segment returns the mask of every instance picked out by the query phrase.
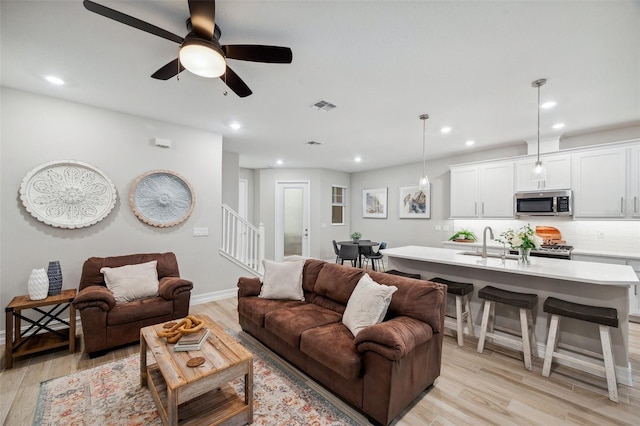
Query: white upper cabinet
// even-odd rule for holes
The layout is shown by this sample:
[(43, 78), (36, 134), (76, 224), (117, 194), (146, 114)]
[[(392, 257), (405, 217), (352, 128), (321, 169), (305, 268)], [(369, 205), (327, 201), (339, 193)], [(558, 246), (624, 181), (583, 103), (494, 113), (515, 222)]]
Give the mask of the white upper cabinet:
[(626, 216), (627, 207), (626, 192), (626, 180), (627, 176), (626, 157), (627, 148), (610, 148), (591, 150), (572, 154), (573, 209), (575, 218), (622, 218)]
[(451, 168), (451, 217), (460, 218), (513, 218), (514, 174), (514, 167), (513, 162), (495, 162), (477, 165), (456, 167)]
[(531, 178), (531, 172), (536, 162), (536, 157), (518, 161), (516, 163), (516, 191), (531, 191), (544, 189), (548, 190), (571, 189), (571, 159), (570, 155), (554, 155), (552, 156), (544, 155), (540, 157), (547, 170), (546, 179), (542, 181), (533, 181)]
[(634, 146), (629, 151), (630, 155), (629, 184), (629, 193), (627, 210), (631, 217), (638, 218), (640, 217), (640, 146)]

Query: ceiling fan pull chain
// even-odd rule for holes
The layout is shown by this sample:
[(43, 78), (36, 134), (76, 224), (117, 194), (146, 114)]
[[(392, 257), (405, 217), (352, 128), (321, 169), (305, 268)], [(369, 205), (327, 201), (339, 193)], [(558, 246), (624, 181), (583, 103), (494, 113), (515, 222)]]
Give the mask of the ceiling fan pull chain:
[(179, 74), (180, 76), (180, 64), (179, 55), (180, 49), (178, 49), (178, 53), (177, 68), (177, 72), (176, 77), (178, 82), (180, 79)]

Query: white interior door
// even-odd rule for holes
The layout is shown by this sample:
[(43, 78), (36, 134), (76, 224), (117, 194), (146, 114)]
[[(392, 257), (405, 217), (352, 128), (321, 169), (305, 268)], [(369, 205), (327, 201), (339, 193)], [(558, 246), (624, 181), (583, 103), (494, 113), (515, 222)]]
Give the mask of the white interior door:
[[(248, 181), (245, 179), (239, 179), (238, 196), (238, 213), (241, 218), (248, 221)], [(248, 228), (244, 225), (242, 225), (237, 234), (237, 246), (239, 248), (241, 255), (241, 260), (246, 262), (254, 259), (248, 259), (249, 250), (248, 235)]]
[(297, 255), (308, 257), (310, 254), (310, 246), (309, 242), (310, 236), (310, 207), (309, 182), (276, 182), (276, 209), (275, 214), (276, 218), (275, 247), (275, 261), (282, 261), (284, 257), (288, 256)]

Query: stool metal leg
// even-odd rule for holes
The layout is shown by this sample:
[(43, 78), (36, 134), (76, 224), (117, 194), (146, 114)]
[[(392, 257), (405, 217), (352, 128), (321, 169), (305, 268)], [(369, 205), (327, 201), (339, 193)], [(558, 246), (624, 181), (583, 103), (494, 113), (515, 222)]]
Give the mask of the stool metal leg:
[(465, 294), (464, 298), (463, 296), (464, 300), (465, 313), (470, 336), (475, 338), (474, 334), (474, 330), (473, 323), (471, 316), (471, 311), (470, 307), (469, 296)]
[(463, 325), (462, 296), (456, 295), (455, 301), (456, 305), (456, 310), (457, 340), (458, 346), (464, 346), (463, 336), (464, 332), (463, 329)]
[(524, 357), (524, 365), (527, 370), (532, 370), (532, 350), (531, 343), (532, 343), (530, 338), (531, 334), (531, 322), (529, 322), (530, 315), (527, 314), (530, 313), (530, 310), (523, 308), (519, 308), (521, 328), (522, 346)]
[(489, 326), (491, 327), (490, 332), (494, 331), (493, 330), (493, 320), (495, 312), (495, 303), (485, 299), (484, 308), (480, 336), (478, 341), (477, 352), (482, 354), (484, 347), (486, 336)]
[(545, 355), (542, 373), (544, 377), (549, 377), (554, 354), (558, 339), (558, 330), (560, 321), (560, 317), (556, 314), (552, 314), (550, 322), (548, 339), (547, 340)]
[(618, 402), (618, 397), (617, 384), (615, 372), (615, 365), (613, 359), (612, 345), (610, 337), (610, 329), (608, 326), (600, 324), (599, 326), (601, 343), (602, 347), (605, 368), (605, 372), (609, 394), (609, 398), (611, 401)]

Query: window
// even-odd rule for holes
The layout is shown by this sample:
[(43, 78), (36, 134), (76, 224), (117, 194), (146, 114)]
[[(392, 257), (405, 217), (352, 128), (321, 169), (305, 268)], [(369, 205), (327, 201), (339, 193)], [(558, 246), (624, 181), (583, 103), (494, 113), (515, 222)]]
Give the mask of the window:
[(345, 221), (346, 211), (346, 187), (338, 186), (333, 185), (332, 188), (331, 220), (332, 225), (344, 225)]

